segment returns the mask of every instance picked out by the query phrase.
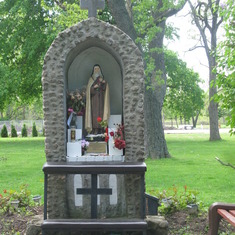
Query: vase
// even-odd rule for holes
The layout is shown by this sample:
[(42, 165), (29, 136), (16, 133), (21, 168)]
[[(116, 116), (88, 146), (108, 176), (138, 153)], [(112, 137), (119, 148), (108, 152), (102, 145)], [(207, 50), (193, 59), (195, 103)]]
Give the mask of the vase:
[(37, 204), (40, 204), (41, 197), (42, 196), (38, 195), (33, 197), (33, 201)]
[(17, 209), (19, 204), (19, 200), (13, 200), (12, 199), (11, 204), (15, 209)]

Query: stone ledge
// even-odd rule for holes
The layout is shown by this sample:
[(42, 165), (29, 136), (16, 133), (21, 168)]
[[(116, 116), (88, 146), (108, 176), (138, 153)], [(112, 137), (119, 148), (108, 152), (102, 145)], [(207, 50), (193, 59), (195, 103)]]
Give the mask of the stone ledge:
[(35, 215), (27, 225), (26, 234), (24, 235), (40, 235), (41, 233), (41, 225), (43, 221), (43, 215), (36, 215), (36, 217)]
[(146, 216), (146, 221), (148, 226), (147, 231), (147, 235), (167, 235), (168, 233), (169, 226), (168, 223), (163, 216)]

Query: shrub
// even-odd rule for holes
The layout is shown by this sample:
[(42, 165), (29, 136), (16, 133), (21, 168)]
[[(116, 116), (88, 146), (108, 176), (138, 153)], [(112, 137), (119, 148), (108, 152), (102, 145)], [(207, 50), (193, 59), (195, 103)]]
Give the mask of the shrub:
[(26, 125), (24, 123), (21, 133), (22, 137), (27, 137), (28, 134), (27, 131)]
[(17, 137), (17, 132), (14, 125), (11, 125), (11, 137)]
[(1, 131), (1, 137), (8, 137), (8, 133), (6, 125), (4, 125)]
[(32, 137), (37, 137), (38, 135), (38, 130), (37, 132), (35, 121), (33, 124), (32, 133)]
[(173, 186), (173, 187), (166, 190), (161, 191), (163, 192), (157, 191), (151, 191), (151, 194), (154, 194), (154, 196), (158, 197), (161, 203), (161, 206), (159, 207), (159, 211), (162, 215), (169, 214), (173, 213), (173, 212), (181, 210), (186, 208), (187, 205), (192, 204), (200, 204), (202, 203), (198, 202), (196, 197), (198, 194), (198, 192), (194, 190), (188, 190), (186, 184), (183, 191), (178, 190), (176, 186)]
[(28, 209), (26, 208), (32, 204), (31, 196), (31, 192), (28, 189), (28, 185), (24, 184), (20, 186), (20, 191), (12, 190), (8, 190), (4, 189), (2, 193), (1, 191), (0, 198), (0, 214), (3, 213), (3, 214), (8, 213), (13, 213), (17, 210), (11, 204), (12, 199), (13, 200), (17, 200), (19, 201), (18, 212), (24, 212)]

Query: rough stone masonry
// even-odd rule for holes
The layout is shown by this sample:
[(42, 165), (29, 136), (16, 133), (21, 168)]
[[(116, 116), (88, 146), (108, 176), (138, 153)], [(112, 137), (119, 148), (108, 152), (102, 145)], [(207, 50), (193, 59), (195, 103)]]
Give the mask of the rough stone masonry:
[[(122, 72), (123, 86), (122, 90), (123, 96), (123, 116), (125, 128), (125, 138), (126, 142), (125, 161), (131, 162), (144, 161), (144, 114), (143, 110), (144, 92), (144, 71), (142, 57), (136, 45), (126, 34), (116, 27), (104, 22), (98, 20), (92, 17), (73, 26), (60, 33), (54, 41), (46, 54), (42, 73), (44, 122), (45, 128), (45, 148), (47, 161), (60, 162), (66, 161), (66, 143), (67, 139), (66, 132), (67, 132), (66, 119), (67, 110), (66, 103), (67, 79), (67, 73), (70, 65), (78, 54), (91, 47), (99, 47), (112, 55), (120, 66)], [(67, 207), (66, 186), (66, 177), (62, 175), (58, 177), (51, 176), (49, 181), (48, 194), (48, 218), (69, 218), (69, 211)], [(136, 179), (131, 177), (127, 181), (127, 195), (128, 204), (127, 213), (129, 217), (134, 217), (139, 213), (139, 209), (136, 203), (138, 195), (136, 191)]]

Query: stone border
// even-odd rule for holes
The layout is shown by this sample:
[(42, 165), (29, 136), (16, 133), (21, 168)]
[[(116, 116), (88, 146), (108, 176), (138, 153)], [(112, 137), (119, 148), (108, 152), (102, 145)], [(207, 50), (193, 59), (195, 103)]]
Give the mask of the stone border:
[(47, 161), (66, 161), (66, 108), (65, 95), (67, 83), (66, 75), (68, 67), (75, 56), (90, 46), (97, 46), (112, 54), (119, 64), (123, 74), (123, 109), (125, 129), (126, 147), (126, 161), (139, 161), (143, 160), (144, 152), (144, 115), (143, 110), (144, 90), (144, 71), (142, 57), (136, 45), (126, 34), (116, 27), (104, 22), (100, 21), (95, 18), (89, 18), (89, 19), (79, 23), (67, 29), (59, 34), (50, 47), (45, 57), (42, 76), (43, 93), (45, 136), (46, 134), (45, 144)]

